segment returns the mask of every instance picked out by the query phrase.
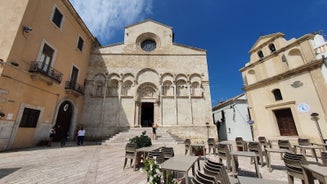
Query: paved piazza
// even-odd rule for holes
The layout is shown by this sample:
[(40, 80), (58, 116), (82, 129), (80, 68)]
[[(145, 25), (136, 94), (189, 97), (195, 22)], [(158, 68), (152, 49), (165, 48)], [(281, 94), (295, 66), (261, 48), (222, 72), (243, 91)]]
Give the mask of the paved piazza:
[[(60, 183), (79, 184), (83, 183), (92, 184), (94, 183), (105, 184), (111, 183), (116, 184), (126, 184), (131, 183), (142, 184), (146, 184), (146, 174), (140, 171), (135, 171), (127, 165), (123, 171), (124, 153), (124, 145), (120, 144), (102, 145), (92, 145), (88, 143), (84, 146), (76, 146), (70, 142), (66, 148), (60, 148), (57, 143), (52, 147), (38, 147), (14, 151), (0, 153), (0, 183), (25, 184), (39, 184)], [(265, 165), (259, 168), (263, 178), (283, 181), (287, 181), (286, 171), (279, 154), (272, 154), (273, 160), (272, 165), (273, 171), (270, 173)], [(251, 176), (255, 176), (254, 165), (250, 165), (250, 158), (239, 158), (240, 166), (239, 175)], [(182, 155), (184, 151), (184, 144), (173, 145), (176, 155)], [(218, 160), (218, 158), (212, 155), (206, 156), (214, 160)], [(295, 179), (295, 183), (301, 183), (299, 179)]]

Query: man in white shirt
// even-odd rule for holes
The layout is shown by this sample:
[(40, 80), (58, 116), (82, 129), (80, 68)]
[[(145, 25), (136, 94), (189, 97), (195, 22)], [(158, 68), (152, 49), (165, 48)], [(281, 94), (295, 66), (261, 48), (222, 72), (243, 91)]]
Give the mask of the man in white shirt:
[(81, 127), (81, 128), (78, 132), (77, 136), (78, 140), (78, 145), (83, 145), (83, 143), (85, 135), (85, 131), (83, 127)]

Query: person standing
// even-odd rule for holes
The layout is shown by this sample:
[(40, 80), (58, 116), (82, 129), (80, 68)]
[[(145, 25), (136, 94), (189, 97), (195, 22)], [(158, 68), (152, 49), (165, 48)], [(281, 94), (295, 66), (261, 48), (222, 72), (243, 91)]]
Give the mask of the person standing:
[(51, 147), (53, 140), (55, 136), (56, 132), (55, 126), (54, 125), (51, 129), (50, 127), (49, 134), (49, 139), (48, 146)]
[(156, 140), (157, 138), (156, 131), (158, 127), (158, 124), (154, 123), (152, 124), (153, 136), (153, 140)]
[(63, 130), (62, 132), (61, 139), (61, 147), (64, 147), (66, 144), (67, 139), (68, 135), (68, 132), (67, 132)]
[(77, 134), (78, 144), (79, 145), (83, 145), (85, 134), (86, 133), (83, 127), (81, 127)]

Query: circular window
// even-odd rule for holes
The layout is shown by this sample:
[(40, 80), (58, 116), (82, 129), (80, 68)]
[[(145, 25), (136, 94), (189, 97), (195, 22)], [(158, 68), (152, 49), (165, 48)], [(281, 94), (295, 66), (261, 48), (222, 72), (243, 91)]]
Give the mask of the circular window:
[(145, 51), (149, 52), (154, 50), (156, 47), (156, 42), (153, 40), (146, 40), (141, 43), (141, 48)]

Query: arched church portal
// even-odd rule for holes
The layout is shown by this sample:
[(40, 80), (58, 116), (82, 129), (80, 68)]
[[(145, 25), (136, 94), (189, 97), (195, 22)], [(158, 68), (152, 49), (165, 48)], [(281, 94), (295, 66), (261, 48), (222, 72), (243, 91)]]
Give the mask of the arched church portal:
[(151, 127), (154, 120), (154, 103), (150, 102), (143, 102), (141, 105), (141, 126), (144, 127)]
[(154, 122), (159, 119), (158, 118), (159, 114), (158, 113), (159, 109), (157, 103), (159, 94), (158, 93), (158, 88), (152, 83), (144, 83), (139, 86), (138, 90), (138, 99), (136, 113), (137, 111), (138, 121), (138, 126), (145, 127), (151, 127), (153, 123)]
[(56, 129), (56, 135), (54, 139), (57, 140), (59, 140), (68, 133), (70, 128), (73, 111), (73, 104), (68, 101), (64, 101), (60, 106), (58, 112), (55, 125)]

